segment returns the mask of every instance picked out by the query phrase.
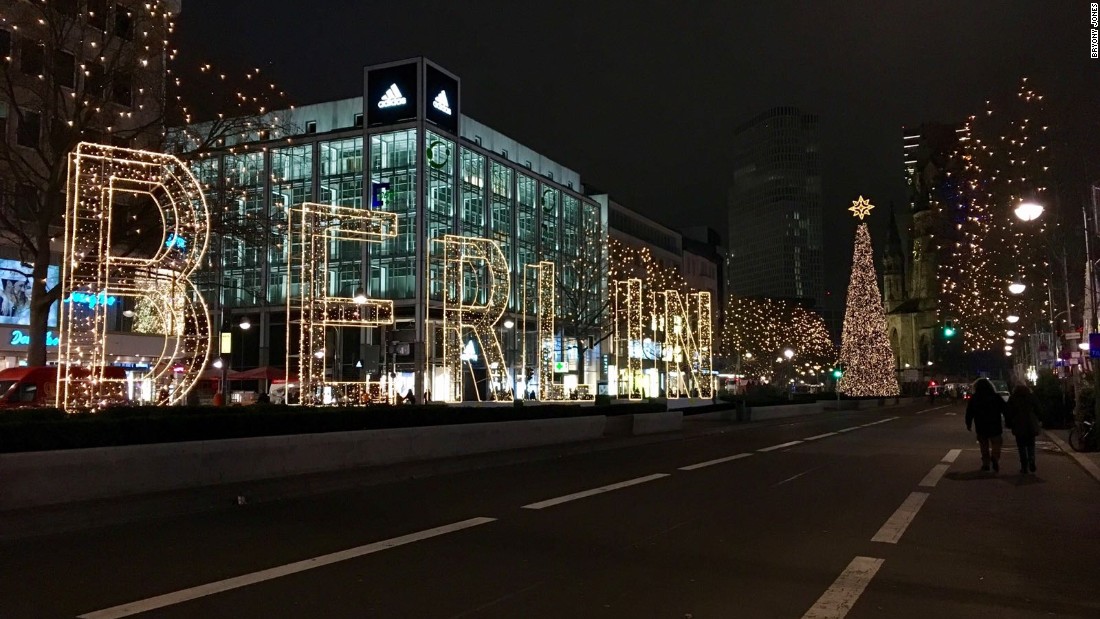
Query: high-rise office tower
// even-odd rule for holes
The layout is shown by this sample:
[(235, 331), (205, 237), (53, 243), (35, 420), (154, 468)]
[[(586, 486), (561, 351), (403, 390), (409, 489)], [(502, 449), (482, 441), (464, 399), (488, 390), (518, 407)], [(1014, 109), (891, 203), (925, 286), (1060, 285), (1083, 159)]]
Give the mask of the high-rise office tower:
[(822, 237), (822, 195), (817, 118), (794, 107), (776, 107), (765, 112), (738, 127), (731, 138), (736, 160), (728, 204), (729, 245), (727, 274), (729, 293), (736, 296), (758, 296), (807, 299), (820, 304), (823, 292)]

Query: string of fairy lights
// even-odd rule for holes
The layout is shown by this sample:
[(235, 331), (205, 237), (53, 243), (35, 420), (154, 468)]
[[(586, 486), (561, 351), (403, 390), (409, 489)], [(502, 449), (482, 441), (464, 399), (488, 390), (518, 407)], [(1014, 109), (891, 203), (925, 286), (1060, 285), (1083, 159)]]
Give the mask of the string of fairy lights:
[[(823, 317), (815, 311), (793, 300), (756, 297), (730, 297), (726, 303), (721, 342), (724, 353), (734, 358), (741, 373), (771, 382), (788, 367), (795, 368), (792, 374), (809, 381), (831, 368), (837, 360), (837, 349), (830, 336)], [(784, 359), (783, 350), (791, 349), (795, 354), (790, 360)]]
[[(984, 115), (969, 117), (954, 156), (953, 191), (934, 203), (941, 218), (948, 223), (939, 244), (940, 315), (952, 318), (961, 330), (965, 348), (970, 351), (999, 349), (1005, 336), (1006, 316), (1016, 316), (1022, 331), (1051, 320), (1054, 311), (1050, 306), (1051, 265), (1048, 256), (1051, 227), (1043, 220), (1022, 222), (1011, 213), (1023, 201), (1046, 202), (1050, 201), (1051, 155), (1044, 99), (1024, 78), (1012, 100), (999, 107), (987, 101)], [(1023, 283), (1032, 292), (1018, 297), (1009, 292), (1008, 283)]]

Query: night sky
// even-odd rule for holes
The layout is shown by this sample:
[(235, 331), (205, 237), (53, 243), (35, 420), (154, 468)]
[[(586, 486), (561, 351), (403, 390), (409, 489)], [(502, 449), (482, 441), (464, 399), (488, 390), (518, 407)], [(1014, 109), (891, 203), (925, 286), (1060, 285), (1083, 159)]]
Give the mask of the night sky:
[(418, 1), (385, 2), (185, 0), (176, 38), (183, 63), (210, 62), (221, 68), (257, 67), (287, 91), (292, 103), (302, 104), (361, 95), (363, 66), (423, 54), (456, 73), (463, 79), (463, 112), (580, 172), (583, 182), (609, 192), (622, 203), (668, 225), (708, 224), (726, 235), (725, 196), (733, 172), (728, 141), (735, 126), (769, 107), (794, 104), (821, 116), (824, 196), (826, 285), (841, 302), (846, 288), (855, 224), (846, 209), (860, 193), (881, 206), (870, 219), (877, 247), (883, 245), (889, 203), (907, 204), (901, 157), (901, 126), (926, 121), (952, 122), (984, 110), (984, 100), (1012, 97), (1022, 75), (1043, 94), (1065, 125), (1052, 127), (1063, 144), (1060, 194), (1076, 209), (1089, 181), (1100, 177), (1100, 141), (1100, 60), (1089, 59), (1089, 2), (1082, 0), (976, 1), (943, 0), (745, 1), (630, 2)]

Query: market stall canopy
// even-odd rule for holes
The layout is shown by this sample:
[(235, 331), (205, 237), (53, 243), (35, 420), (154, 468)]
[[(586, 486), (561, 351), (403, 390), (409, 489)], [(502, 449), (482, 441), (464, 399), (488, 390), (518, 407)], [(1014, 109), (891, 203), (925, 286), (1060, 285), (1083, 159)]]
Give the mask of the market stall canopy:
[(265, 381), (284, 380), (286, 377), (286, 373), (283, 369), (271, 366), (262, 366), (253, 369), (236, 372), (233, 378), (235, 380), (267, 380)]

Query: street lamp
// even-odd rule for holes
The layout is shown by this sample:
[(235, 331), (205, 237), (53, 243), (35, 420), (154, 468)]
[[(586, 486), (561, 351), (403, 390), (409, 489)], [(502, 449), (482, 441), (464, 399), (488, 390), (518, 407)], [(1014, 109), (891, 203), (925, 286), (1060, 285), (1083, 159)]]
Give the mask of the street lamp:
[(783, 351), (783, 355), (788, 361), (793, 358), (795, 354), (793, 350), (789, 348), (788, 348)]
[(354, 293), (353, 300), (355, 304), (360, 305), (366, 304), (368, 300), (363, 287), (359, 285), (356, 289)]
[(1015, 216), (1022, 221), (1029, 222), (1034, 220), (1041, 216), (1044, 210), (1043, 206), (1034, 201), (1024, 200), (1014, 210)]
[[(515, 332), (512, 332), (512, 336), (509, 348), (509, 359), (506, 360), (506, 368), (513, 370), (511, 379), (513, 395), (513, 401), (517, 401), (521, 398), (519, 397), (518, 382), (518, 375), (514, 366), (516, 356), (515, 352), (516, 336)], [(515, 326), (514, 320), (510, 318), (506, 318), (503, 323), (504, 329), (511, 331)]]
[(239, 322), (239, 326), (242, 330), (246, 330), (250, 329), (251, 325), (250, 319), (246, 316), (243, 316)]
[(1013, 294), (1019, 294), (1023, 293), (1026, 289), (1026, 285), (1020, 282), (1011, 282), (1008, 287), (1009, 292)]
[(1019, 321), (1020, 320), (1019, 316), (1012, 314), (1011, 314), (1006, 317), (1006, 321), (1011, 324), (1013, 324)]

